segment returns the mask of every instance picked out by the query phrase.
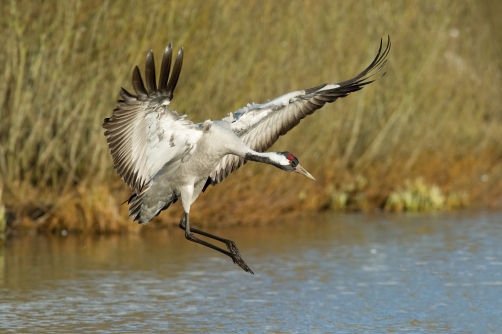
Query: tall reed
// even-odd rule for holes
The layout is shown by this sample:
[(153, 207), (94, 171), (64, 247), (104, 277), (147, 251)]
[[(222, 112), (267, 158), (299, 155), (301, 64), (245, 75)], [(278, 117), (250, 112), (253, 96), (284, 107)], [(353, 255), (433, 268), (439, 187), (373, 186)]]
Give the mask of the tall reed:
[[(0, 13), (0, 64), (0, 171), (4, 189), (4, 201), (18, 226), (58, 229), (101, 230), (129, 229), (125, 208), (117, 206), (127, 197), (127, 190), (114, 173), (101, 126), (102, 119), (112, 113), (120, 85), (129, 88), (132, 68), (137, 64), (142, 68), (147, 51), (153, 49), (158, 59), (167, 42), (186, 49), (184, 67), (172, 107), (195, 121), (220, 118), (250, 102), (262, 102), (290, 91), (347, 79), (355, 75), (369, 63), (377, 50), (379, 39), (389, 34), (393, 43), (385, 77), (361, 91), (324, 108), (281, 139), (273, 148), (292, 151), (320, 182), (313, 184), (262, 166), (247, 166), (198, 201), (205, 223), (255, 221), (266, 221), (275, 215), (294, 210), (319, 210), (326, 207), (329, 191), (364, 174), (369, 184), (360, 192), (366, 197), (359, 208), (383, 207), (389, 194), (407, 179), (422, 176), (446, 190), (469, 190), (474, 199), (482, 202), (500, 195), (502, 146), (501, 27), (496, 13), (501, 7), (488, 0), (399, 2), (393, 1), (259, 1), (250, 3), (219, 1), (149, 1), (134, 2), (58, 0), (44, 1), (10, 0)], [(159, 225), (174, 221), (175, 209), (156, 220)], [(269, 215), (248, 212), (262, 206)], [(482, 175), (488, 175), (490, 182), (479, 181)], [(229, 202), (239, 198), (239, 207)]]

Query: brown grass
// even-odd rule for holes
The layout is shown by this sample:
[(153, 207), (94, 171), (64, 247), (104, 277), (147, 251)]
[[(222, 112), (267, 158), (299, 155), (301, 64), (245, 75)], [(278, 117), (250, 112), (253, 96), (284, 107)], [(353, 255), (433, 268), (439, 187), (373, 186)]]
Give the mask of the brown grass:
[[(371, 210), (383, 208), (390, 193), (404, 184), (406, 179), (424, 178), (427, 183), (438, 185), (444, 193), (467, 191), (474, 206), (501, 207), (502, 167), (501, 23), (497, 15), (502, 8), (500, 4), (488, 0), (399, 2), (393, 1), (267, 1), (250, 3), (219, 1), (145, 1), (128, 3), (108, 1), (11, 1), (5, 4), (0, 16), (1, 35), (0, 72), (0, 180), (9, 224), (19, 228), (112, 232), (138, 229), (127, 218), (126, 207), (118, 205), (128, 197), (128, 190), (114, 173), (101, 127), (102, 119), (112, 113), (120, 85), (130, 89), (130, 74), (134, 65), (142, 65), (149, 48), (158, 56), (168, 42), (185, 47), (185, 62), (173, 107), (193, 120), (218, 119), (250, 102), (262, 102), (289, 91), (347, 79), (356, 74), (373, 58), (379, 38), (390, 34), (393, 42), (385, 78), (360, 92), (326, 107), (306, 120), (271, 149), (292, 151), (317, 179), (316, 183), (280, 172), (268, 166), (249, 165), (200, 198), (192, 211), (194, 219), (203, 224), (227, 224), (265, 222), (284, 213), (337, 209), (331, 202), (343, 188), (348, 197), (343, 210)], [(156, 218), (154, 226), (173, 225), (179, 218), (179, 206)], [(362, 178), (366, 180), (365, 186), (353, 190), (353, 183)]]

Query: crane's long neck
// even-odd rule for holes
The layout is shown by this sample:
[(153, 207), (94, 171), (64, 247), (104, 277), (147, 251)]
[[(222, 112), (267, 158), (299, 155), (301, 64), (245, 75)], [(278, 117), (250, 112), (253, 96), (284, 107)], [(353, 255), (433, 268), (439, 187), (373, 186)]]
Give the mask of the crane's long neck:
[(238, 137), (237, 140), (229, 140), (224, 144), (227, 154), (233, 154), (250, 161), (254, 161), (272, 165), (284, 171), (291, 172), (296, 172), (314, 180), (313, 176), (300, 165), (298, 159), (288, 152), (257, 152), (247, 147)]
[(230, 145), (234, 148), (231, 153), (250, 161), (254, 161), (269, 164), (274, 166), (284, 171), (291, 172), (295, 172), (303, 175), (313, 180), (315, 180), (313, 176), (300, 165), (298, 159), (288, 152), (265, 152), (263, 153), (252, 150), (243, 143), (241, 142), (234, 146), (231, 144), (226, 147), (230, 149)]
[(239, 139), (235, 141), (228, 141), (226, 146), (228, 151), (227, 152), (238, 156), (247, 160), (269, 164), (278, 167), (282, 165), (289, 165), (288, 161), (284, 155), (277, 152), (258, 152), (251, 149)]
[(251, 151), (246, 153), (243, 157), (244, 159), (252, 161), (264, 163), (273, 165), (275, 166), (283, 164), (287, 164), (287, 161), (280, 161), (283, 160), (287, 160), (285, 157), (275, 152), (264, 152), (262, 153), (254, 151)]

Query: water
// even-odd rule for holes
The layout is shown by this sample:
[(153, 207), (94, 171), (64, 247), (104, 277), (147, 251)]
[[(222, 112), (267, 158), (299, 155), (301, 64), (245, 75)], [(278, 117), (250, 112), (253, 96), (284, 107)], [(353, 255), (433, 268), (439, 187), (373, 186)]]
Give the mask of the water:
[(184, 333), (387, 333), (502, 333), (502, 213), (458, 213), (450, 214), (407, 216), (335, 215), (283, 222), (263, 227), (213, 229), (209, 231), (236, 240), (244, 258), (256, 275), (247, 274), (225, 257), (213, 251), (186, 241), (181, 230), (153, 231), (139, 235), (115, 236), (30, 236), (10, 238), (0, 251), (0, 333), (36, 332), (161, 332)]

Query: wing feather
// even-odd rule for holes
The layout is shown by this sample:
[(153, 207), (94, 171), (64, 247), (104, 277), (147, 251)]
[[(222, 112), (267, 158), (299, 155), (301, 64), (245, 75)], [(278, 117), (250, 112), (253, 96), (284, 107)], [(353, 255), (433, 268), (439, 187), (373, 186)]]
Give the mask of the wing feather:
[[(386, 59), (391, 47), (390, 36), (386, 48), (382, 51), (383, 43), (381, 39), (378, 52), (370, 65), (355, 77), (349, 80), (334, 84), (325, 84), (311, 88), (286, 94), (264, 104), (251, 104), (237, 111), (231, 125), (232, 129), (242, 140), (248, 146), (255, 151), (262, 152), (268, 149), (277, 141), (280, 136), (284, 135), (297, 125), (301, 120), (326, 104), (331, 103), (361, 89), (365, 86), (383, 77), (385, 73), (376, 79), (370, 79), (382, 70), (386, 63)], [(215, 185), (221, 182), (231, 173), (246, 163), (244, 159), (229, 155), (222, 159), (211, 174), (206, 185)]]
[(168, 97), (172, 100), (173, 93), (178, 81), (181, 70), (183, 59), (183, 49), (182, 47), (179, 51), (175, 61), (175, 63), (173, 67), (173, 72), (169, 80), (165, 89)]
[(139, 100), (144, 101), (148, 95), (144, 85), (143, 82), (139, 69), (136, 65), (133, 71), (132, 78), (132, 80), (133, 86), (137, 94), (137, 99)]
[(161, 93), (165, 92), (165, 89), (167, 86), (171, 65), (172, 59), (172, 47), (171, 42), (166, 48), (164, 54), (163, 53), (163, 58), (161, 66), (161, 71), (159, 81), (159, 88)]
[(153, 51), (151, 50), (147, 55), (145, 67), (145, 75), (148, 92), (149, 95), (152, 95), (157, 91), (156, 80), (155, 65)]
[(170, 43), (164, 52), (158, 88), (156, 84), (155, 66), (152, 50), (148, 53), (145, 67), (146, 89), (138, 67), (133, 68), (132, 83), (137, 95), (132, 94), (122, 88), (120, 92), (122, 99), (118, 101), (111, 117), (105, 118), (103, 126), (116, 171), (119, 175), (133, 190), (136, 194), (140, 193), (143, 187), (163, 168), (174, 168), (180, 165), (193, 151), (202, 134), (201, 130), (184, 116), (180, 116), (174, 111), (168, 110), (181, 70), (183, 54), (182, 48), (176, 59), (172, 75), (169, 79), (172, 55), (172, 48)]

